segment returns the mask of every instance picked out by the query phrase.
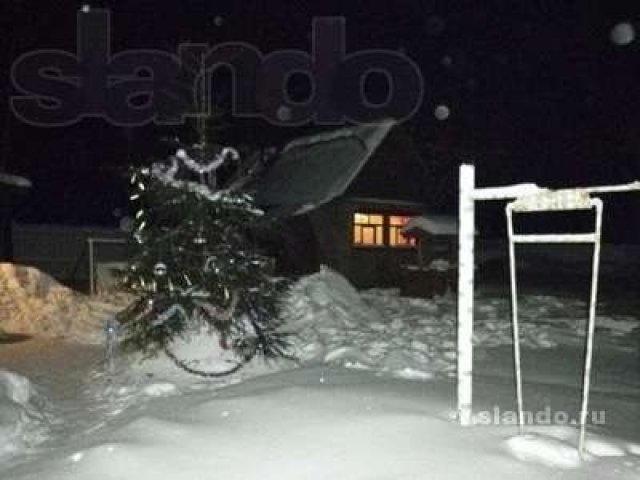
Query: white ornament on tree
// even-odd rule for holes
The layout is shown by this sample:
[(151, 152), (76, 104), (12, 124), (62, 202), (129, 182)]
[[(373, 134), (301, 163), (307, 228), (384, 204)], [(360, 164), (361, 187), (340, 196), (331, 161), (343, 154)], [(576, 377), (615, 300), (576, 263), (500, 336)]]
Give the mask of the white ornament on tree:
[(165, 276), (167, 273), (167, 267), (165, 263), (159, 262), (154, 267), (153, 272), (155, 276), (160, 277)]

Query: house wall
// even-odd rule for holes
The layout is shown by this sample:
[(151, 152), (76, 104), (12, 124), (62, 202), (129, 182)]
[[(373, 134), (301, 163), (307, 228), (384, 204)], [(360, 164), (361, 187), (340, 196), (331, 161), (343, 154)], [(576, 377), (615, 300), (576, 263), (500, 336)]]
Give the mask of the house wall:
[(412, 207), (390, 203), (372, 203), (342, 199), (338, 199), (313, 211), (309, 215), (317, 240), (319, 261), (344, 275), (356, 286), (360, 288), (381, 287), (397, 287), (401, 285), (402, 274), (401, 269), (403, 264), (417, 263), (417, 251), (413, 248), (367, 247), (353, 246), (353, 234), (352, 221), (354, 212), (390, 213), (412, 215), (420, 213), (420, 208), (416, 206)]

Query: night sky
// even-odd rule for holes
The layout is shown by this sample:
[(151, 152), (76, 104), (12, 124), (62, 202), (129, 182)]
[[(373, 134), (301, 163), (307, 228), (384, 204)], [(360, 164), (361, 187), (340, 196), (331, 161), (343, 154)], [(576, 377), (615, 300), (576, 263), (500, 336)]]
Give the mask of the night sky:
[[(287, 48), (309, 51), (312, 18), (318, 16), (344, 16), (347, 21), (347, 51), (376, 48), (402, 51), (418, 64), (425, 81), (425, 97), (419, 110), (404, 126), (426, 158), (434, 152), (450, 158), (446, 177), (454, 191), (456, 166), (462, 159), (477, 163), (480, 184), (532, 181), (551, 186), (628, 182), (640, 177), (640, 39), (623, 37), (620, 45), (610, 38), (615, 25), (626, 22), (640, 34), (640, 3), (629, 1), (580, 2), (555, 0), (519, 1), (334, 1), (180, 1), (121, 0), (90, 3), (92, 7), (106, 7), (112, 10), (113, 52), (128, 48), (157, 48), (173, 51), (180, 42), (248, 41), (264, 52)], [(153, 126), (130, 128), (114, 127), (101, 120), (85, 120), (76, 125), (59, 128), (30, 127), (21, 123), (7, 109), (8, 97), (15, 94), (8, 77), (9, 66), (22, 53), (41, 48), (75, 50), (76, 12), (83, 2), (47, 2), (3, 0), (0, 17), (2, 32), (2, 104), (0, 164), (8, 172), (30, 176), (36, 187), (28, 206), (21, 214), (25, 221), (53, 221), (75, 223), (113, 223), (112, 209), (126, 206), (126, 165), (146, 162), (157, 149), (159, 138), (176, 132)], [(272, 127), (263, 121), (241, 122), (228, 117), (220, 140), (255, 147), (276, 143), (314, 129), (313, 123), (303, 128)], [(640, 216), (640, 194), (614, 200), (616, 224), (622, 225), (624, 216)], [(449, 108), (450, 117), (439, 121), (434, 113), (439, 105)]]

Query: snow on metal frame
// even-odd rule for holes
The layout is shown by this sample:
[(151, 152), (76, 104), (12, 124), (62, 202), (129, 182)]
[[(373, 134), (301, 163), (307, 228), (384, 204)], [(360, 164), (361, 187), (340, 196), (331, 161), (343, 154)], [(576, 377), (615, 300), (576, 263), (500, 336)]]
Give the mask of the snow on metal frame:
[[(458, 369), (457, 382), (457, 411), (459, 422), (463, 425), (472, 425), (472, 385), (473, 347), (472, 343), (473, 327), (474, 264), (475, 201), (522, 199), (529, 196), (536, 196), (543, 203), (541, 194), (551, 191), (532, 183), (524, 183), (500, 187), (482, 188), (475, 188), (475, 166), (463, 163), (460, 167), (459, 216), (459, 260), (458, 283), (458, 328), (457, 365)], [(574, 189), (589, 194), (611, 193), (640, 191), (640, 180), (631, 183), (619, 185), (598, 186)], [(531, 206), (535, 205), (534, 197), (530, 197), (524, 204)]]

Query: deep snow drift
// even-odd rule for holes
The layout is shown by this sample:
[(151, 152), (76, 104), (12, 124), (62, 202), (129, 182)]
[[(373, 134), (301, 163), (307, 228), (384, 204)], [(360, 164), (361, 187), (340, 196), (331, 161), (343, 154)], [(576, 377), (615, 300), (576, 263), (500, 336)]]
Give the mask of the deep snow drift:
[(112, 304), (92, 299), (76, 292), (62, 285), (46, 274), (32, 267), (4, 263), (0, 263), (0, 329), (7, 332), (52, 337), (63, 337), (69, 340), (94, 343), (103, 342), (102, 329), (104, 320), (120, 309)]

